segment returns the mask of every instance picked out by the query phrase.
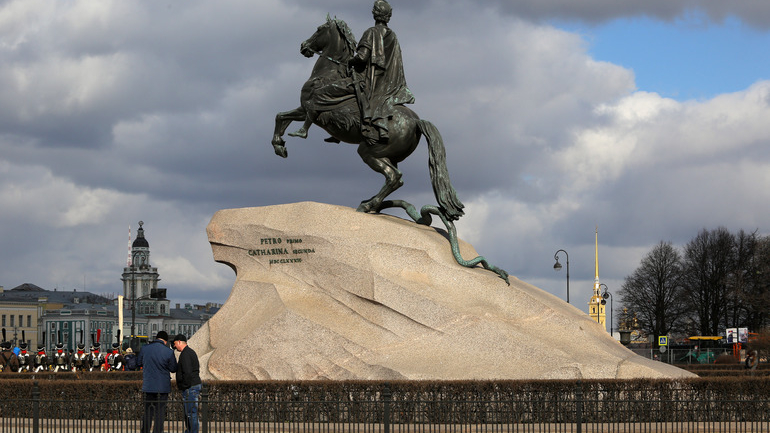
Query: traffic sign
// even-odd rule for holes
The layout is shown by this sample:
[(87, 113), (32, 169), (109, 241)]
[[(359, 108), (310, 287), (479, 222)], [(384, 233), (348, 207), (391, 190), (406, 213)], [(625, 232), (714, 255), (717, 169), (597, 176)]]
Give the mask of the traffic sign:
[(667, 346), (668, 344), (667, 336), (659, 336), (658, 339), (658, 345), (661, 346)]

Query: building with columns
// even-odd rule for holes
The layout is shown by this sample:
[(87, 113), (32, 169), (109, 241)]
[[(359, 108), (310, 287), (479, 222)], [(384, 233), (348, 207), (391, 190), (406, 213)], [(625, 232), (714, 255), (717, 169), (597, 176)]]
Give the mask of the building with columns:
[(9, 290), (3, 290), (0, 285), (0, 314), (2, 318), (2, 327), (6, 329), (9, 341), (15, 346), (20, 345), (23, 334), (30, 350), (35, 350), (40, 344), (51, 351), (56, 343), (61, 342), (70, 350), (80, 343), (90, 346), (96, 338), (97, 330), (101, 329), (100, 342), (111, 341), (113, 329), (116, 324), (116, 309), (108, 298), (85, 291), (46, 290), (28, 282)]

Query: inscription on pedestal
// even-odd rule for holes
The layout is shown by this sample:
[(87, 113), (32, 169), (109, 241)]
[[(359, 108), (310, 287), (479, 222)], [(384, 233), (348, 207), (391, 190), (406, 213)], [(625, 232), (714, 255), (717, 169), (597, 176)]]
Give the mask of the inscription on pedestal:
[(302, 255), (306, 255), (315, 253), (314, 248), (310, 248), (303, 246), (303, 238), (270, 238), (260, 238), (258, 248), (248, 250), (248, 255), (256, 257), (265, 257), (269, 260), (268, 264), (286, 264), (301, 263), (304, 257), (296, 257)]

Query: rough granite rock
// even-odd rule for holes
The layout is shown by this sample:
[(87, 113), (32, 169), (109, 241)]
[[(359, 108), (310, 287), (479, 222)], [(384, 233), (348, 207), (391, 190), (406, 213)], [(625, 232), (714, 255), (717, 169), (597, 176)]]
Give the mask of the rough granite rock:
[[(394, 216), (359, 213), (350, 208), (310, 202), (274, 206), (224, 210), (215, 213), (207, 229), (215, 260), (230, 265), (236, 272), (236, 281), (224, 307), (188, 341), (200, 356), (202, 378), (229, 380), (268, 379), (285, 380), (344, 379), (427, 379), (450, 380), (475, 379), (666, 378), (692, 377), (692, 373), (635, 355), (616, 341), (584, 312), (538, 288), (512, 277), (510, 287), (495, 274), (480, 267), (467, 269), (454, 262), (444, 230), (423, 226)], [(462, 257), (469, 259), (479, 255), (469, 244), (461, 242)]]

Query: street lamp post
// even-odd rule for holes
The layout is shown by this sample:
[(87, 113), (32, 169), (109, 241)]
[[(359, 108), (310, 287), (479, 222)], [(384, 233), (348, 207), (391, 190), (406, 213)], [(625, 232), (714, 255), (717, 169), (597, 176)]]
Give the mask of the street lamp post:
[(602, 299), (602, 303), (606, 305), (606, 300), (609, 296), (611, 306), (610, 325), (610, 335), (613, 336), (613, 300), (612, 295), (608, 290), (607, 284), (601, 283), (599, 287), (604, 286), (604, 291), (602, 295), (603, 301)]
[[(130, 342), (132, 342), (135, 336), (135, 301), (136, 297), (135, 284), (135, 273), (133, 269), (131, 270), (132, 275), (131, 290), (132, 291), (131, 296), (132, 305), (131, 308), (132, 313), (131, 332)], [(133, 263), (131, 267), (133, 268)]]
[(136, 339), (135, 330), (135, 312), (136, 302), (142, 300), (157, 299), (155, 300), (166, 299), (166, 289), (151, 289), (150, 294), (138, 297), (139, 298), (135, 297), (135, 285), (132, 279), (132, 299), (128, 299), (131, 301), (132, 319), (131, 332), (131, 336), (129, 344), (132, 349), (137, 350), (134, 348)]
[(555, 271), (561, 270), (562, 266), (560, 263), (558, 256), (559, 252), (563, 252), (566, 257), (566, 300), (568, 304), (569, 302), (569, 257), (567, 251), (560, 249), (555, 252), (554, 258), (556, 261), (553, 267)]

